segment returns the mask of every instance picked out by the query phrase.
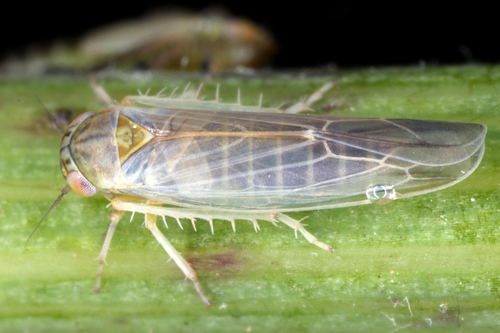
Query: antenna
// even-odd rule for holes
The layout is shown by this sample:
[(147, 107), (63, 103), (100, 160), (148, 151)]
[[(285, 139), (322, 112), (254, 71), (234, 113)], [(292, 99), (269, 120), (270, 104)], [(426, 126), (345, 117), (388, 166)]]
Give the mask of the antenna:
[(66, 186), (65, 186), (61, 192), (62, 192), (50, 207), (38, 224), (36, 226), (24, 244), (24, 246), (25, 248), (28, 242), (31, 238), (42, 222), (54, 207), (60, 202), (64, 195), (68, 193), (71, 189), (72, 188), (68, 185)]

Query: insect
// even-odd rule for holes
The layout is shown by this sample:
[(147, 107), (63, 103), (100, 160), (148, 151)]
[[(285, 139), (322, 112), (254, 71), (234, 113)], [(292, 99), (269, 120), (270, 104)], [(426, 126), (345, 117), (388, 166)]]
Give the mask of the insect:
[(60, 153), (61, 170), (68, 183), (53, 206), (71, 189), (84, 197), (100, 193), (110, 200), (111, 220), (100, 255), (95, 292), (100, 292), (102, 270), (114, 231), (125, 211), (144, 214), (146, 226), (187, 277), (205, 304), (211, 304), (203, 292), (193, 269), (174, 248), (156, 225), (158, 216), (178, 219), (189, 219), (196, 230), (195, 219), (208, 220), (213, 233), (213, 219), (229, 220), (235, 230), (235, 220), (251, 220), (257, 228), (257, 219), (275, 224), (281, 222), (304, 235), (308, 241), (332, 253), (333, 247), (322, 242), (305, 230), (301, 222), (288, 216), (285, 212), (333, 208), (373, 203), (386, 203), (392, 200), (431, 192), (453, 185), (470, 175), (478, 165), (483, 155), (486, 126), (480, 124), (401, 119), (368, 118), (297, 114), (319, 99), (333, 85), (328, 83), (306, 100), (284, 110), (241, 105), (239, 97), (237, 103), (220, 103), (217, 93), (216, 101), (202, 101), (195, 95), (189, 98), (184, 92), (180, 97), (128, 96), (119, 104), (115, 104), (96, 86), (96, 91), (109, 101), (109, 107), (97, 113), (87, 112), (76, 118), (63, 135)]
[(197, 15), (183, 11), (173, 11), (167, 12), (157, 11), (152, 14), (142, 18), (120, 22), (91, 31), (81, 38), (77, 48), (81, 55), (94, 62), (94, 68), (98, 68), (111, 63), (123, 68), (131, 67), (141, 64), (147, 68), (160, 69), (178, 69), (199, 71), (205, 67), (211, 72), (221, 72), (234, 70), (240, 67), (255, 68), (266, 66), (276, 52), (277, 44), (271, 33), (264, 28), (250, 21), (243, 19), (225, 17), (219, 14), (206, 15)]
[(73, 43), (58, 39), (47, 45), (28, 45), (23, 52), (15, 52), (4, 59), (0, 57), (0, 72), (10, 73), (18, 75), (22, 72), (28, 74), (62, 74), (69, 75), (84, 72), (93, 72), (113, 68), (124, 70), (142, 69), (167, 70), (206, 71), (211, 73), (234, 72), (253, 73), (253, 69), (267, 66), (276, 54), (278, 47), (275, 37), (266, 28), (246, 19), (234, 17), (215, 10), (208, 11), (198, 14), (183, 10), (165, 10), (157, 9), (144, 16), (100, 27), (87, 32)]

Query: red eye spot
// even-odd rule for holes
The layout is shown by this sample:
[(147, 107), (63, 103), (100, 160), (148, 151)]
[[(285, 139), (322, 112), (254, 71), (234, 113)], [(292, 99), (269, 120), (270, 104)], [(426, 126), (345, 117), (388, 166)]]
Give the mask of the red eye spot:
[(69, 185), (73, 191), (80, 195), (85, 196), (92, 196), (98, 192), (95, 186), (91, 184), (88, 180), (83, 177), (79, 171), (73, 171), (69, 173), (66, 179)]

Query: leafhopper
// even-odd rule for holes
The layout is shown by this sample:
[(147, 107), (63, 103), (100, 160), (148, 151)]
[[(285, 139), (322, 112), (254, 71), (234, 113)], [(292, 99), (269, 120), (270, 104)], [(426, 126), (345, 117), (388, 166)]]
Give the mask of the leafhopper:
[(112, 208), (110, 225), (100, 254), (95, 292), (100, 292), (102, 270), (113, 234), (125, 211), (144, 214), (146, 226), (187, 277), (205, 304), (211, 304), (202, 290), (194, 270), (169, 242), (157, 226), (157, 216), (191, 220), (194, 228), (196, 219), (207, 220), (213, 230), (213, 219), (229, 220), (234, 230), (236, 220), (251, 220), (257, 228), (257, 220), (285, 224), (306, 237), (307, 241), (333, 253), (334, 247), (321, 242), (307, 231), (301, 222), (288, 216), (286, 212), (334, 208), (374, 203), (386, 203), (392, 200), (423, 194), (448, 187), (466, 178), (476, 169), (483, 155), (486, 126), (479, 124), (435, 121), (298, 114), (320, 98), (333, 84), (326, 84), (308, 99), (283, 110), (242, 105), (238, 103), (220, 103), (217, 95), (215, 101), (202, 101), (196, 93), (190, 98), (184, 93), (180, 96), (127, 96), (117, 105), (99, 87), (95, 88), (110, 103), (107, 108), (97, 113), (87, 112), (75, 119), (63, 135), (60, 153), (61, 170), (68, 183), (58, 200), (71, 189), (82, 196), (90, 196), (99, 192), (109, 200)]

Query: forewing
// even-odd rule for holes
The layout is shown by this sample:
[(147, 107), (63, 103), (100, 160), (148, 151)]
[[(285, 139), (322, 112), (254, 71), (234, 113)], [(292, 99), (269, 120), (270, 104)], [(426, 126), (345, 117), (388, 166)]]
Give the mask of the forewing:
[(127, 107), (121, 113), (154, 133), (156, 137), (127, 160), (122, 166), (123, 186), (116, 191), (176, 205), (224, 210), (271, 211), (285, 211), (332, 207), (368, 203), (365, 192), (372, 185), (383, 184), (392, 186), (401, 197), (424, 193), (451, 185), (461, 180), (473, 171), (481, 159), (486, 129), (484, 125), (397, 119), (386, 119), (233, 112), (216, 112), (133, 108)]

